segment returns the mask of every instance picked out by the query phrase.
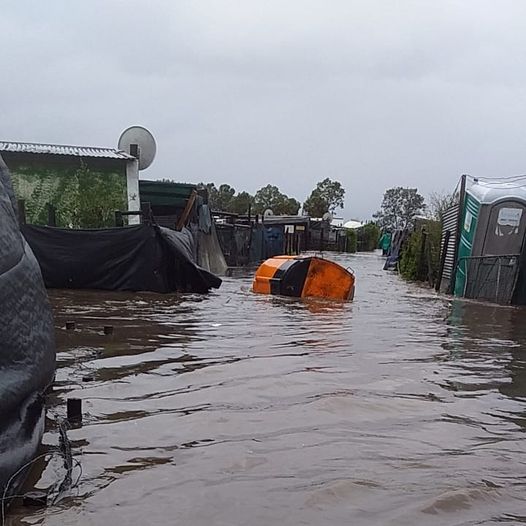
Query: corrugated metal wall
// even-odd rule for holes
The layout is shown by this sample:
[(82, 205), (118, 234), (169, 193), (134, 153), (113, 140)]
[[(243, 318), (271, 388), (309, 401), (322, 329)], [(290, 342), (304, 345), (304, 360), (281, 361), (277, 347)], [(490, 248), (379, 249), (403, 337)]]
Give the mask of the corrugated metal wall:
[(441, 290), (446, 290), (449, 285), (455, 263), (454, 259), (455, 255), (455, 250), (456, 236), (458, 224), (459, 207), (458, 203), (449, 208), (444, 214), (443, 218), (442, 237), (441, 254), (443, 253), (445, 246), (444, 248), (445, 233), (449, 230), (450, 234), (443, 273), (443, 278)]

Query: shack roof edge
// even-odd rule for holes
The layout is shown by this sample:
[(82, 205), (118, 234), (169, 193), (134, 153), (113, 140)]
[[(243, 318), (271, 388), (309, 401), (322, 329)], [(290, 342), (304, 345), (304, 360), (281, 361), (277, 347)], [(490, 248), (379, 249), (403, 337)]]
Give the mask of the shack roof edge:
[(133, 160), (136, 158), (123, 151), (113, 148), (109, 148), (85, 146), (64, 145), (44, 143), (37, 143), (6, 141), (0, 141), (0, 152), (37, 154), (40, 155), (52, 155), (99, 158), (105, 158), (125, 160)]

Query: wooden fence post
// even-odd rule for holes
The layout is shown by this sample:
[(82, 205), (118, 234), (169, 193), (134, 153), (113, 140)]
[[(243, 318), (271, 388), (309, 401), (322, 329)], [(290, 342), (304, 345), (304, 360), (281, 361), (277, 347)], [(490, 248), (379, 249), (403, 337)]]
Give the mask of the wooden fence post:
[(19, 224), (21, 225), (25, 225), (26, 223), (26, 215), (25, 200), (23, 199), (19, 199), (17, 203), (18, 205), (18, 214)]
[(56, 209), (51, 203), (47, 203), (48, 218), (47, 225), (50, 226), (55, 227), (56, 225)]

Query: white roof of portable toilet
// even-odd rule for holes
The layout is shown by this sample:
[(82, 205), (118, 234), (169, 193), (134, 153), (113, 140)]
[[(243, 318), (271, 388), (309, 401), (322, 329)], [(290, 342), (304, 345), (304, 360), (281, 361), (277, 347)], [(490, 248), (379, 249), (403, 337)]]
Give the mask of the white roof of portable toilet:
[(343, 228), (350, 229), (355, 229), (359, 228), (363, 226), (363, 223), (360, 221), (354, 220), (350, 220), (343, 224)]
[(498, 180), (480, 181), (474, 180), (473, 184), (466, 190), (481, 203), (484, 204), (490, 204), (500, 200), (511, 199), (523, 201), (526, 203), (526, 181), (522, 179), (514, 182), (512, 181), (496, 181)]

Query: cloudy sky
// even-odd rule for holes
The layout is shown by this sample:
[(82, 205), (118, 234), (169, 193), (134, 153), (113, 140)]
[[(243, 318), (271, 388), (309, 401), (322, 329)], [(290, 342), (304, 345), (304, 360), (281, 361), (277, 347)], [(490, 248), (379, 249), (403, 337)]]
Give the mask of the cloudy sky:
[(0, 19), (0, 63), (3, 71), (0, 86), (0, 139), (115, 147), (120, 131), (132, 124), (141, 124), (152, 130), (158, 142), (158, 155), (153, 165), (141, 175), (145, 178), (168, 178), (186, 182), (214, 181), (252, 192), (269, 183), (302, 201), (320, 179), (328, 177), (341, 181), (347, 192), (344, 216), (366, 219), (379, 207), (384, 190), (392, 186), (415, 186), (424, 194), (454, 188), (461, 173), (483, 176), (506, 176), (526, 172), (526, 3), (522, 0), (148, 0), (89, 0), (2, 0)]

